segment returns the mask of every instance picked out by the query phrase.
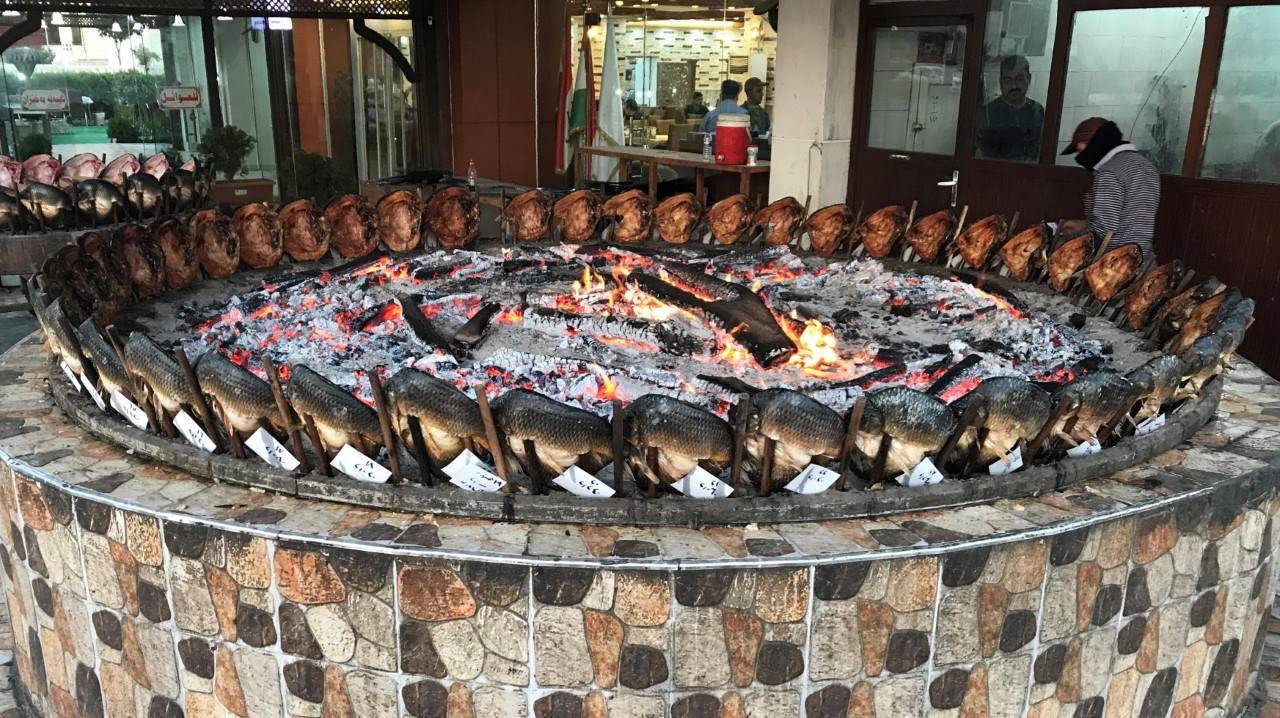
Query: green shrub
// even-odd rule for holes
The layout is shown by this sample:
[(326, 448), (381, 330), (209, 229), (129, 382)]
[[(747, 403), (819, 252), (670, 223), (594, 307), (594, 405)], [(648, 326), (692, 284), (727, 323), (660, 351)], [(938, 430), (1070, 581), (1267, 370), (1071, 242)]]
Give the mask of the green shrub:
[(34, 133), (25, 135), (18, 141), (18, 160), (24, 160), (34, 155), (41, 154), (49, 154), (52, 150), (52, 145), (49, 137), (40, 133)]
[(256, 145), (256, 139), (237, 127), (230, 125), (209, 129), (201, 139), (197, 149), (200, 155), (208, 160), (216, 172), (220, 172), (226, 180), (232, 180), (241, 172), (244, 161)]
[(114, 114), (107, 122), (106, 126), (108, 136), (116, 142), (125, 143), (138, 142), (142, 139), (137, 120), (136, 114), (130, 106), (119, 106)]
[(353, 174), (341, 167), (328, 156), (298, 150), (293, 156), (282, 161), (279, 170), (279, 184), (282, 201), (289, 201), (299, 198), (310, 198), (321, 204), (325, 204), (340, 195), (356, 191), (356, 180)]

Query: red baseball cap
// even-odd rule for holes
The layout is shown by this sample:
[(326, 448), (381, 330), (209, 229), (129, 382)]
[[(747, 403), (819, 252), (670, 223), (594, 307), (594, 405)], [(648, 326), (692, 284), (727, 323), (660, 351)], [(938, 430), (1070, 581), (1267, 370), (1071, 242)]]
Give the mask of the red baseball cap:
[(1077, 145), (1082, 144), (1087, 144), (1101, 127), (1109, 121), (1101, 117), (1092, 117), (1081, 122), (1076, 128), (1069, 144), (1061, 154), (1068, 155), (1078, 152)]

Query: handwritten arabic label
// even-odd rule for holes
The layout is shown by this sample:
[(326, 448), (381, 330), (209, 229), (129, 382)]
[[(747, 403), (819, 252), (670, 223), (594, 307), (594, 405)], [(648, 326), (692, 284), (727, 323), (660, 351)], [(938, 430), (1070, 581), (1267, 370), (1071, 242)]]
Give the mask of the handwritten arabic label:
[(201, 95), (200, 88), (192, 86), (181, 86), (179, 87), (167, 87), (159, 88), (157, 95), (157, 103), (160, 109), (167, 110), (194, 109), (201, 106)]
[(94, 384), (82, 373), (80, 377), (82, 385), (86, 388), (89, 394), (101, 411), (106, 411), (106, 405), (101, 395)]
[(112, 390), (110, 397), (110, 404), (116, 411), (138, 429), (146, 430), (149, 424), (148, 419), (144, 411), (137, 405), (128, 399), (118, 390)]
[(839, 472), (811, 463), (783, 488), (794, 493), (807, 495), (820, 493), (832, 486), (839, 477)]
[(391, 476), (390, 470), (382, 466), (347, 443), (337, 454), (331, 463), (331, 465), (351, 477), (360, 481), (372, 483), (385, 483)]
[(586, 497), (612, 497), (615, 492), (610, 486), (576, 466), (571, 466), (568, 470), (553, 479), (552, 483), (577, 496)]
[(673, 484), (674, 488), (681, 493), (692, 498), (704, 499), (713, 498), (723, 498), (732, 494), (733, 488), (713, 475), (701, 468), (696, 467), (681, 479)]
[(39, 90), (24, 90), (21, 95), (21, 106), (23, 110), (34, 112), (59, 112), (66, 111), (68, 107), (68, 99), (65, 91), (53, 89), (43, 89)]
[(1092, 437), (1087, 441), (1067, 450), (1067, 455), (1075, 458), (1091, 455), (1101, 451), (1101, 446), (1096, 438)]
[(450, 478), (451, 483), (467, 491), (480, 492), (497, 492), (502, 490), (505, 482), (495, 474), (473, 453), (469, 450), (465, 450), (441, 470)]
[(300, 463), (297, 458), (261, 426), (249, 439), (245, 441), (245, 445), (261, 458), (265, 462), (274, 467), (290, 471), (294, 470)]
[(897, 481), (901, 485), (911, 488), (936, 484), (943, 480), (943, 474), (927, 456), (909, 473), (905, 473), (897, 477)]
[(81, 383), (68, 364), (64, 360), (60, 364), (61, 368), (70, 382), (78, 392), (84, 392)]
[(1166, 418), (1165, 414), (1161, 413), (1149, 418), (1138, 424), (1135, 428), (1135, 434), (1138, 436), (1148, 434), (1164, 426), (1166, 422)]
[(211, 453), (216, 449), (216, 445), (209, 436), (191, 416), (184, 410), (180, 410), (173, 420), (174, 426), (192, 446)]
[(988, 470), (990, 475), (995, 476), (1001, 476), (1011, 474), (1023, 466), (1023, 460), (1020, 446), (1015, 446), (1013, 450), (1007, 455), (1001, 459), (989, 465)]

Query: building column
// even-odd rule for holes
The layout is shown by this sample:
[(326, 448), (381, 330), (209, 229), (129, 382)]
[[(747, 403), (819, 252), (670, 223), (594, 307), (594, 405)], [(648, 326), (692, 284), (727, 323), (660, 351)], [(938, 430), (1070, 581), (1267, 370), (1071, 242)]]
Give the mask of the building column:
[(770, 181), (770, 201), (790, 195), (804, 202), (808, 196), (811, 210), (846, 201), (848, 182), (860, 2), (845, 0), (785, 0), (780, 6), (774, 97), (774, 109)]

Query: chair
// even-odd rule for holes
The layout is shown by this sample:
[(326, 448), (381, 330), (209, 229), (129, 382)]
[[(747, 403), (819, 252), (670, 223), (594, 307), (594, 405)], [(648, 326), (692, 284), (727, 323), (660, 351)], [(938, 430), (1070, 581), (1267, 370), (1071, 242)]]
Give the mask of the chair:
[(672, 123), (668, 130), (668, 134), (667, 147), (672, 150), (679, 150), (682, 141), (696, 128), (696, 124), (691, 122), (685, 122), (683, 123)]

